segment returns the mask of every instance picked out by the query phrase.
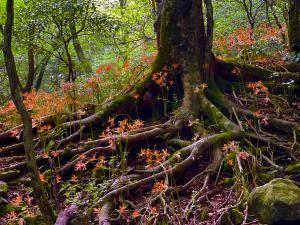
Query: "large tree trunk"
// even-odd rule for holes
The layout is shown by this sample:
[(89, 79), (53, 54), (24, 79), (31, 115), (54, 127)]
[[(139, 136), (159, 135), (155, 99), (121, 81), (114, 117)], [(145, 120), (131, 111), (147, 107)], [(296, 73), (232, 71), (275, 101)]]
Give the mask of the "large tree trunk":
[(54, 216), (52, 208), (48, 200), (47, 194), (41, 181), (39, 177), (39, 172), (36, 161), (36, 156), (34, 150), (33, 140), (32, 125), (32, 121), (28, 112), (24, 104), (23, 103), (23, 99), (21, 95), (21, 89), (18, 83), (18, 77), (14, 57), (11, 48), (12, 32), (14, 17), (14, 10), (13, 6), (14, 2), (13, 0), (7, 0), (7, 16), (5, 24), (4, 35), (3, 53), (11, 91), (12, 99), (18, 111), (21, 116), (23, 123), (23, 134), (24, 148), (27, 161), (27, 164), (36, 200), (39, 207), (46, 220), (49, 225), (54, 223)]
[(202, 5), (202, 1), (190, 0), (185, 1), (179, 0), (166, 0), (163, 6), (161, 19), (160, 34), (160, 40), (159, 53), (155, 65), (155, 70), (159, 70), (166, 65), (179, 64), (182, 76), (181, 76), (184, 92), (184, 97), (182, 106), (183, 114), (189, 117), (197, 117), (200, 111), (199, 104), (193, 104), (193, 102), (200, 102), (198, 94), (194, 92), (194, 89), (204, 81), (204, 75), (206, 36), (205, 31)]
[(300, 51), (300, 1), (298, 0), (289, 0), (289, 22), (288, 26), (289, 40), (290, 47), (292, 52), (299, 53)]

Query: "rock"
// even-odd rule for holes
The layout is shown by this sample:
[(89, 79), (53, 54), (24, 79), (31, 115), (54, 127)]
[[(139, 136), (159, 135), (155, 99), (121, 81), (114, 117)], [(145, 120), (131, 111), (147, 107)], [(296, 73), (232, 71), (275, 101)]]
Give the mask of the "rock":
[(259, 222), (270, 225), (277, 225), (300, 224), (300, 188), (295, 185), (291, 180), (283, 179), (275, 179), (262, 186), (255, 188), (251, 193), (248, 201), (249, 213), (254, 215), (259, 221)]

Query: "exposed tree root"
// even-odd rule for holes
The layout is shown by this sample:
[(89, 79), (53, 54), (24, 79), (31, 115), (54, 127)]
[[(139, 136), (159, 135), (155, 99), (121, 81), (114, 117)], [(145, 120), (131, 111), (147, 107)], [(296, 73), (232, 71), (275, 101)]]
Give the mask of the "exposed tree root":
[[(123, 169), (111, 168), (111, 171), (117, 171), (109, 181), (104, 195), (96, 201), (87, 206), (89, 216), (94, 208), (102, 208), (97, 215), (98, 224), (111, 225), (111, 216), (118, 204), (118, 197), (128, 196), (136, 190), (143, 187), (147, 188), (157, 181), (173, 179), (163, 191), (150, 200), (150, 206), (160, 201), (164, 212), (176, 218), (176, 212), (165, 203), (167, 196), (182, 194), (198, 180), (203, 180), (203, 185), (185, 206), (185, 214), (187, 218), (198, 203), (204, 200), (214, 192), (209, 190), (213, 183), (216, 174), (215, 185), (219, 177), (223, 163), (227, 163), (221, 150), (222, 145), (229, 141), (239, 139), (254, 151), (249, 150), (250, 157), (258, 168), (268, 165), (284, 174), (284, 166), (277, 164), (267, 152), (255, 147), (254, 141), (266, 144), (285, 151), (290, 155), (293, 160), (298, 160), (297, 156), (293, 156), (293, 150), (298, 148), (297, 138), (300, 133), (300, 128), (298, 122), (292, 122), (270, 116), (268, 116), (268, 124), (260, 131), (253, 127), (247, 128), (243, 122), (243, 118), (254, 120), (264, 120), (264, 115), (256, 115), (251, 111), (243, 108), (243, 103), (240, 103), (241, 107), (237, 107), (233, 102), (229, 101), (216, 85), (198, 94), (194, 93), (188, 93), (197, 99), (198, 108), (193, 116), (188, 109), (181, 110), (188, 114), (180, 113), (174, 114), (170, 120), (162, 124), (154, 125), (126, 132), (127, 133), (109, 135), (91, 140), (78, 140), (94, 127), (101, 127), (97, 131), (102, 130), (109, 117), (124, 114), (133, 118), (143, 110), (144, 102), (143, 96), (149, 87), (153, 91), (153, 82), (150, 75), (145, 82), (145, 87), (140, 87), (121, 97), (107, 103), (103, 106), (101, 111), (83, 118), (75, 115), (56, 127), (68, 128), (74, 132), (60, 140), (56, 140), (56, 149), (60, 149), (70, 143), (73, 149), (64, 148), (63, 157), (59, 158), (59, 166), (52, 174), (53, 179), (58, 175), (65, 176), (78, 162), (95, 154), (108, 157), (119, 152), (122, 147), (126, 146), (126, 153), (122, 153), (127, 160), (129, 154), (135, 155), (137, 147), (161, 145), (170, 147), (171, 153), (170, 157), (150, 168), (134, 166)], [(297, 83), (300, 76), (296, 73), (284, 72), (274, 73), (274, 71), (238, 64), (216, 61), (216, 70), (223, 79), (235, 81), (243, 80), (248, 81), (267, 80), (274, 76), (279, 80), (294, 79)], [(214, 126), (209, 133), (217, 133), (207, 136), (200, 132), (199, 139), (193, 139), (193, 143), (184, 139), (192, 139), (184, 132), (188, 130), (192, 135), (198, 132), (197, 127), (194, 131), (193, 123), (199, 118), (199, 114), (210, 120)], [(188, 182), (181, 186), (177, 186), (173, 181), (179, 181), (179, 174), (188, 174), (189, 169), (198, 164), (203, 164), (199, 159), (206, 150), (210, 150), (211, 160), (207, 166), (191, 176)], [(0, 140), (4, 141), (0, 149), (0, 155), (21, 150), (23, 146), (22, 142), (11, 145), (4, 145), (12, 141), (10, 132), (14, 129), (0, 134)], [(77, 206), (72, 204), (58, 214), (56, 225), (67, 224), (77, 210)], [(290, 136), (296, 136), (293, 147), (278, 139), (267, 136), (271, 132), (275, 131), (283, 132)], [(248, 171), (245, 162), (239, 156), (239, 151), (236, 151), (234, 157), (238, 173), (244, 175)], [(12, 165), (1, 168), (0, 172), (23, 168), (27, 165), (23, 161)], [(154, 87), (153, 99), (157, 97), (160, 89)], [(233, 73), (234, 68), (239, 68), (239, 77)], [(44, 120), (43, 124), (50, 124), (56, 125), (53, 121)], [(132, 95), (137, 93), (141, 96), (137, 101)], [(223, 214), (227, 209), (218, 211), (218, 215)], [(66, 158), (74, 157), (69, 161), (65, 162)], [(42, 170), (48, 169), (50, 165), (46, 165)], [(24, 160), (24, 156), (18, 156), (20, 160)], [(46, 140), (46, 144), (50, 141), (50, 137)], [(39, 157), (38, 161), (46, 160)], [(214, 95), (209, 94), (214, 91)]]
[(67, 225), (70, 220), (75, 214), (77, 209), (77, 205), (75, 204), (71, 204), (71, 205), (67, 207), (62, 211), (58, 214), (55, 224), (56, 225)]
[[(0, 143), (6, 143), (7, 141), (11, 141), (18, 142), (18, 138), (13, 134), (14, 131), (18, 131), (19, 134), (20, 132), (20, 136), (22, 135), (23, 125), (19, 125), (1, 133), (0, 134)], [(70, 115), (61, 115), (61, 120), (66, 121), (80, 120), (85, 118), (86, 117), (87, 117), (93, 112), (87, 111), (83, 112), (76, 112)], [(55, 127), (55, 116), (49, 115), (50, 116), (45, 116), (35, 120), (33, 120), (33, 123), (40, 126), (50, 125), (53, 127)], [(37, 127), (34, 127), (32, 131), (37, 132)], [(20, 138), (19, 138), (20, 140), (22, 139)]]
[(110, 215), (114, 209), (115, 207), (113, 200), (108, 200), (101, 208), (101, 212), (98, 217), (98, 225), (111, 225), (110, 220)]
[(102, 206), (108, 199), (111, 199), (125, 192), (139, 187), (146, 184), (151, 183), (157, 180), (161, 179), (166, 176), (174, 175), (178, 173), (183, 171), (196, 162), (196, 160), (201, 154), (205, 150), (209, 147), (218, 144), (223, 143), (227, 141), (232, 139), (232, 138), (240, 136), (242, 134), (239, 132), (225, 133), (213, 135), (202, 139), (189, 146), (188, 150), (190, 151), (190, 155), (170, 168), (166, 168), (166, 170), (155, 174), (148, 177), (119, 188), (113, 190), (106, 194), (95, 203)]

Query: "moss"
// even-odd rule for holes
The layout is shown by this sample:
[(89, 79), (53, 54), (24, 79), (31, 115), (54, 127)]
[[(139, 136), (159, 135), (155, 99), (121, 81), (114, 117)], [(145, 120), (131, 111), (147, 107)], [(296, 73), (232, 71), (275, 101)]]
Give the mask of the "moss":
[(257, 173), (258, 178), (265, 183), (266, 183), (272, 180), (274, 177), (272, 174), (260, 172), (261, 173)]
[(26, 225), (42, 225), (46, 224), (46, 223), (43, 217), (39, 215), (40, 216), (32, 217), (24, 217), (24, 219), (26, 223)]
[(207, 220), (209, 217), (209, 210), (206, 208), (202, 208), (200, 211), (200, 215), (199, 216), (201, 221)]
[(109, 177), (110, 171), (110, 169), (106, 167), (100, 167), (98, 168), (94, 168), (92, 173), (92, 177), (96, 179), (98, 181), (102, 181)]
[(275, 179), (270, 182), (260, 187), (255, 188), (251, 193), (249, 197), (248, 203), (249, 209), (249, 213), (254, 215), (261, 223), (272, 224), (280, 223), (282, 221), (297, 221), (300, 225), (300, 216), (299, 212), (300, 204), (300, 188), (295, 185), (291, 180), (283, 179)]
[(236, 178), (224, 178), (219, 184), (224, 187), (227, 188), (229, 188), (233, 186), (236, 180), (234, 179)]
[(299, 163), (289, 165), (286, 169), (287, 172), (300, 172), (300, 162), (297, 162)]
[(10, 212), (13, 211), (14, 211), (14, 207), (10, 204), (0, 204), (0, 216), (6, 215), (5, 214)]
[(0, 181), (0, 194), (5, 193), (8, 191), (8, 187), (7, 183), (6, 183), (2, 181)]
[(235, 208), (231, 208), (225, 213), (224, 214), (221, 219), (221, 224), (224, 225), (240, 224), (242, 223), (244, 218), (244, 214), (237, 209)]

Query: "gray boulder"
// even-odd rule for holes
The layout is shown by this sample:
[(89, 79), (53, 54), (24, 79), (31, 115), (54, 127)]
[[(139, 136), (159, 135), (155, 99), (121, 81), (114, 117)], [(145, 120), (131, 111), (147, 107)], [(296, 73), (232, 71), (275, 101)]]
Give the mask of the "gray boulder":
[(249, 213), (254, 215), (259, 222), (270, 225), (281, 224), (281, 225), (294, 224), (300, 224), (300, 188), (294, 184), (291, 180), (283, 179), (275, 179), (262, 186), (255, 188), (251, 193), (248, 201)]

